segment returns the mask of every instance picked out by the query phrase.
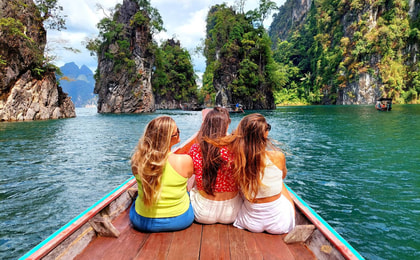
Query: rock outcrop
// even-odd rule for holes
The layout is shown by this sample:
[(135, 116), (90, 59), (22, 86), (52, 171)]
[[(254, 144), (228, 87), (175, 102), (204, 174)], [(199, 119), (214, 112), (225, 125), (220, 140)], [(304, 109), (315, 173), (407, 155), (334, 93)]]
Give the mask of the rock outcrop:
[(98, 102), (97, 109), (98, 113), (134, 113), (153, 112), (155, 109), (155, 102), (152, 90), (151, 80), (154, 56), (149, 47), (152, 43), (152, 37), (149, 24), (145, 23), (140, 24), (135, 22), (135, 18), (140, 16), (147, 17), (148, 14), (140, 10), (138, 5), (135, 1), (129, 0), (124, 0), (123, 3), (114, 15), (114, 21), (123, 28), (119, 34), (103, 43), (98, 54), (98, 66), (94, 93), (98, 95)]
[(74, 105), (71, 100), (62, 90), (57, 84), (54, 72), (54, 68), (43, 63), (44, 51), (46, 40), (46, 33), (38, 10), (32, 0), (23, 0), (19, 1), (0, 1), (0, 43), (0, 121), (21, 121), (25, 120), (52, 119), (75, 117), (75, 110)]

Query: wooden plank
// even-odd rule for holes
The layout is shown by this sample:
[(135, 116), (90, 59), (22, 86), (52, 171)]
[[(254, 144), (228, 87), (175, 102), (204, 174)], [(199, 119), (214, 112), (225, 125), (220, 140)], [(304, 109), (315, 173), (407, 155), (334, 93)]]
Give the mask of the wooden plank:
[(202, 225), (194, 223), (188, 228), (180, 231), (174, 232), (173, 241), (169, 250), (168, 254), (167, 259), (199, 259), (200, 251), (200, 247), (202, 231)]
[(287, 260), (294, 259), (294, 255), (290, 251), (288, 245), (284, 243), (282, 235), (276, 235), (265, 233), (253, 233), (252, 235), (257, 243), (258, 249), (261, 253), (264, 259), (276, 259), (283, 260), (281, 259)]
[(229, 244), (230, 242), (228, 230), (228, 225), (218, 224), (212, 225), (203, 225), (203, 230), (201, 242), (201, 248), (200, 259), (207, 260), (207, 259), (211, 260), (216, 259), (230, 259), (230, 255)]
[(315, 229), (315, 226), (313, 225), (296, 225), (294, 229), (290, 232), (288, 233), (284, 239), (285, 243), (289, 243), (288, 244), (292, 243), (301, 242), (305, 242), (312, 234)]
[(303, 242), (299, 243), (288, 244), (288, 247), (290, 251), (293, 255), (295, 259), (300, 260), (315, 260), (317, 259), (314, 253), (309, 250)]
[(50, 251), (42, 259), (71, 259), (78, 255), (81, 252), (96, 238), (96, 234), (92, 227), (87, 223), (74, 232), (56, 247)]
[(307, 242), (308, 248), (320, 259), (356, 259), (354, 258), (347, 258), (342, 255), (326, 238), (322, 233), (321, 231), (317, 229), (313, 233), (311, 237)]
[(252, 233), (248, 231), (239, 229), (229, 225), (228, 227), (228, 231), (230, 242), (230, 247), (231, 259), (236, 259), (240, 260), (245, 259), (263, 259), (262, 255), (260, 251), (254, 236), (257, 233)]
[(112, 222), (115, 228), (116, 228), (122, 232), (123, 232), (128, 229), (133, 229), (131, 223), (129, 219), (129, 215), (130, 207), (123, 212), (122, 212), (120, 216), (119, 216)]
[(99, 237), (90, 245), (79, 255), (74, 259), (133, 259), (137, 254), (149, 236), (149, 234), (138, 232), (132, 229), (125, 231), (119, 238)]
[(98, 237), (92, 241), (92, 242), (82, 253), (78, 255), (75, 259), (131, 259), (136, 256), (139, 251), (149, 236), (151, 234), (139, 232), (133, 229), (128, 223), (130, 223), (129, 218), (129, 210), (126, 210), (113, 222), (114, 226), (119, 230), (121, 234), (118, 238), (104, 237)]
[(162, 232), (160, 233), (151, 233), (141, 249), (140, 249), (138, 253), (133, 259), (167, 259), (168, 252), (174, 237), (174, 232)]
[(106, 215), (103, 216), (98, 214), (90, 220), (89, 219), (89, 223), (98, 235), (102, 236), (111, 237), (119, 237), (120, 233), (114, 226), (111, 222), (108, 216)]

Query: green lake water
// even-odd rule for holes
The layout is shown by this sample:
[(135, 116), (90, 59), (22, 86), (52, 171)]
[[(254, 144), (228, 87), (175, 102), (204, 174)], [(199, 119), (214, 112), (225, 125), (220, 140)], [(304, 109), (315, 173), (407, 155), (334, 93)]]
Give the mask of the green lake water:
[[(392, 112), (378, 112), (371, 106), (328, 106), (282, 107), (272, 111), (260, 111), (272, 126), (270, 137), (278, 141), (287, 154), (288, 175), (285, 182), (366, 259), (420, 259), (420, 163), (420, 105), (394, 105)], [(148, 121), (159, 115), (165, 114), (173, 117), (181, 130), (181, 139), (185, 140), (199, 128), (201, 121), (201, 112), (171, 111), (159, 111), (153, 114), (133, 115), (101, 115), (96, 113), (96, 109), (76, 109), (77, 117), (71, 119), (28, 122), (0, 122), (0, 259), (17, 259), (123, 182), (131, 177), (129, 159), (140, 135)], [(243, 114), (233, 114), (230, 130), (236, 127)]]

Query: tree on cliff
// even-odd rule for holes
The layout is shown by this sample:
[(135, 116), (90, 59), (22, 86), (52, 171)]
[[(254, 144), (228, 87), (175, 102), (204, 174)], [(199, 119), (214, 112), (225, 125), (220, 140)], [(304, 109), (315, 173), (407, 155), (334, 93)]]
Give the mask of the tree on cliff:
[[(203, 78), (203, 91), (215, 95), (216, 105), (228, 106), (239, 102), (247, 109), (271, 109), (275, 107), (274, 103), (273, 92), (277, 87), (277, 69), (273, 59), (270, 47), (271, 42), (266, 32), (261, 23), (262, 17), (255, 16), (256, 11), (246, 14), (237, 13), (231, 8), (224, 4), (211, 7), (207, 17), (207, 24), (204, 54), (207, 66)], [(258, 21), (254, 19), (258, 17)]]
[(161, 47), (157, 49), (155, 63), (155, 69), (152, 77), (153, 91), (155, 95), (156, 101), (158, 103), (166, 101), (174, 101), (178, 104), (186, 102), (192, 102), (193, 100), (197, 100), (197, 88), (194, 71), (189, 53), (180, 46), (180, 42), (173, 39), (164, 42)]

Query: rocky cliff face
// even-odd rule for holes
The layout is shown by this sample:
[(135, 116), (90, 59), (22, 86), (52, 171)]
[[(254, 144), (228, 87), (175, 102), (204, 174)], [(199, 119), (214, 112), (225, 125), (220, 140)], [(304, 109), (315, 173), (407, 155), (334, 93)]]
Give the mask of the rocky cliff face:
[(32, 0), (22, 0), (17, 2), (13, 1), (0, 1), (0, 101), (0, 121), (16, 121), (46, 119), (54, 119), (71, 117), (75, 117), (75, 111), (74, 106), (71, 100), (62, 90), (58, 85), (56, 81), (53, 68), (49, 68), (43, 64), (44, 50), (46, 42), (46, 33), (38, 11)]
[[(120, 8), (114, 17), (117, 23), (123, 26), (122, 33), (110, 41), (104, 43), (98, 56), (98, 71), (96, 76), (97, 80), (95, 86), (94, 93), (98, 95), (98, 103), (97, 107), (98, 113), (134, 113), (151, 112), (155, 110), (155, 102), (152, 90), (151, 80), (154, 54), (150, 51), (149, 47), (152, 42), (152, 36), (148, 24), (139, 25), (132, 22), (135, 16), (139, 11), (139, 7), (137, 3), (131, 0), (124, 0)], [(129, 44), (128, 52), (123, 46), (122, 41)], [(125, 58), (121, 59), (118, 55), (124, 51)], [(121, 63), (123, 59), (127, 63)], [(143, 16), (148, 16), (144, 12)]]
[[(367, 61), (368, 67), (372, 68), (373, 72), (361, 72), (358, 74), (357, 79), (338, 91), (337, 104), (341, 105), (356, 104), (374, 104), (379, 97), (388, 96), (383, 86), (383, 81), (379, 75), (381, 74), (379, 65), (383, 56), (377, 52), (372, 52)], [(353, 26), (355, 23), (359, 23), (365, 19), (362, 17), (369, 17), (365, 20), (367, 25), (365, 26), (369, 28), (369, 32), (377, 30), (378, 19), (381, 19), (381, 15), (386, 11), (386, 8), (382, 6), (366, 5), (366, 7), (358, 13), (347, 12), (340, 21), (343, 26), (343, 36), (353, 40), (355, 32)], [(407, 55), (407, 63), (416, 64), (416, 58), (418, 51), (418, 43), (407, 44), (404, 50), (403, 49), (399, 50), (402, 55)], [(416, 4), (414, 0), (409, 0), (409, 11), (408, 15), (412, 18), (417, 15), (420, 4)]]
[[(341, 88), (338, 93), (337, 102), (338, 105), (363, 104), (374, 104), (377, 99), (382, 96), (382, 91), (380, 89), (380, 83), (377, 78), (368, 73), (360, 73), (358, 80), (353, 81), (344, 88)], [(369, 6), (369, 8), (360, 13), (349, 12), (344, 15), (340, 21), (343, 26), (343, 36), (353, 40), (354, 31), (351, 25), (356, 21), (360, 21), (363, 14), (368, 14), (370, 25), (367, 27), (373, 28), (375, 27), (377, 16), (378, 18), (378, 8), (374, 8), (373, 6)], [(377, 55), (372, 55), (370, 63), (375, 65), (381, 58)]]
[[(401, 93), (416, 84), (418, 71), (417, 56), (419, 52), (418, 38), (405, 34), (412, 28), (418, 27), (420, 5), (418, 1), (412, 0), (407, 1), (408, 6), (397, 1), (391, 1), (385, 3), (381, 1), (359, 1), (323, 2), (311, 0), (287, 0), (274, 17), (270, 30), (270, 36), (274, 43), (279, 39), (293, 41), (293, 33), (299, 34), (305, 28), (310, 28), (314, 31), (307, 31), (306, 35), (301, 34), (300, 40), (316, 41), (321, 45), (321, 38), (326, 39), (323, 46), (317, 51), (326, 53), (336, 47), (343, 54), (340, 66), (331, 69), (331, 78), (341, 78), (338, 82), (325, 83), (322, 88), (324, 98), (321, 103), (352, 104), (372, 104), (380, 97), (389, 97), (402, 100)], [(305, 54), (310, 53), (314, 54), (311, 61), (322, 58), (318, 53), (306, 51), (315, 45), (308, 44), (307, 49), (301, 52)], [(312, 65), (310, 73), (315, 74), (322, 70)], [(323, 27), (309, 27), (314, 24), (321, 24)], [(332, 15), (335, 7), (338, 15)], [(417, 96), (419, 92), (414, 90), (413, 95)], [(329, 3), (329, 8), (324, 7)], [(324, 63), (323, 68), (328, 66)], [(394, 16), (399, 18), (393, 20)], [(400, 24), (394, 21), (399, 20)]]
[(200, 107), (197, 100), (197, 86), (193, 67), (189, 53), (181, 47), (180, 41), (172, 38), (163, 42), (155, 54), (155, 67), (152, 79), (153, 92), (155, 97), (155, 109), (161, 109), (199, 109)]
[[(420, 3), (417, 1), (413, 0), (409, 0), (409, 16), (413, 19), (415, 19), (419, 17), (420, 9)], [(409, 45), (407, 49), (407, 50), (410, 54), (411, 58), (410, 63), (411, 61), (411, 64), (418, 64), (417, 53), (419, 53), (419, 42), (415, 42), (415, 43)]]
[(269, 30), (271, 38), (274, 44), (278, 38), (282, 40), (286, 40), (290, 33), (292, 29), (296, 27), (296, 25), (304, 22), (308, 12), (312, 4), (312, 0), (290, 0), (286, 1), (277, 14), (273, 15), (273, 19), (274, 21), (282, 17), (288, 17), (288, 19), (284, 19), (282, 23), (272, 23)]

